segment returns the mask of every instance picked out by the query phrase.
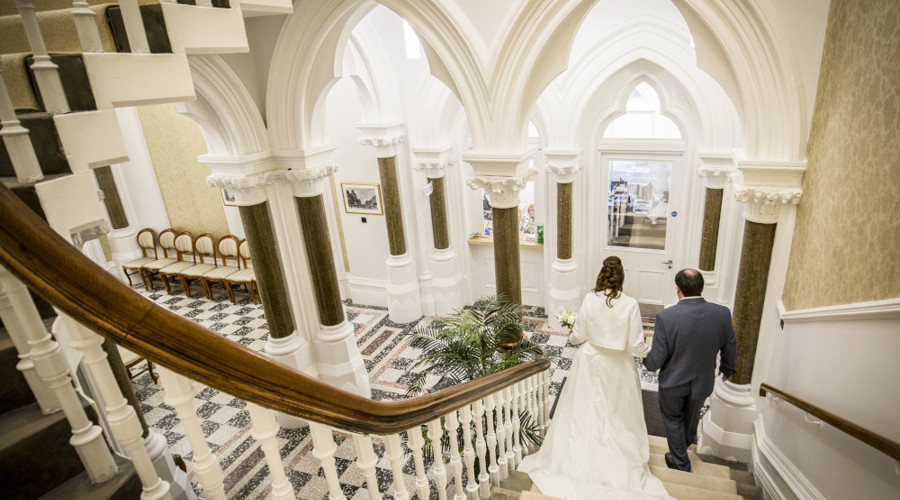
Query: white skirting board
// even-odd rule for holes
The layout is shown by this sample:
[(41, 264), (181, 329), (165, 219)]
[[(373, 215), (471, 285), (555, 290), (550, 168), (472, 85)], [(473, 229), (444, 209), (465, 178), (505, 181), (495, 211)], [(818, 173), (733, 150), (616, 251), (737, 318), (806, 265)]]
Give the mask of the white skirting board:
[(389, 300), (387, 290), (388, 282), (384, 280), (375, 280), (357, 277), (349, 275), (350, 287), (350, 297), (353, 303), (363, 305), (382, 307), (388, 307)]
[(753, 472), (759, 484), (763, 488), (766, 499), (780, 499), (825, 500), (825, 498), (793, 463), (767, 436), (761, 414), (754, 424), (752, 447), (752, 463), (754, 468)]

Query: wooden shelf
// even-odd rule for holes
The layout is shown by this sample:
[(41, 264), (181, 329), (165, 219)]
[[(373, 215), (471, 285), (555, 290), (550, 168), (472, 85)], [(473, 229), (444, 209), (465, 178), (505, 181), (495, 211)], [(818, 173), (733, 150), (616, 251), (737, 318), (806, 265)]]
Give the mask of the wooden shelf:
[[(474, 237), (470, 237), (467, 242), (471, 245), (493, 245), (493, 234), (488, 236)], [(542, 249), (544, 245), (543, 243), (539, 243), (525, 239), (525, 237), (520, 234), (519, 243), (520, 247), (529, 248)]]

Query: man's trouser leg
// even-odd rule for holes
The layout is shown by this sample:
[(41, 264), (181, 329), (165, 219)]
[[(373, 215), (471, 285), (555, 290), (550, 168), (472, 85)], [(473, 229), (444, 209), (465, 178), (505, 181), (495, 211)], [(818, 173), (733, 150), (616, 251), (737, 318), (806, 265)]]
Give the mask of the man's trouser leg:
[(660, 408), (666, 432), (669, 449), (676, 466), (681, 470), (690, 471), (691, 467), (687, 452), (686, 427), (692, 418), (691, 414), (687, 413), (691, 392), (691, 383), (669, 388), (660, 388), (658, 395)]

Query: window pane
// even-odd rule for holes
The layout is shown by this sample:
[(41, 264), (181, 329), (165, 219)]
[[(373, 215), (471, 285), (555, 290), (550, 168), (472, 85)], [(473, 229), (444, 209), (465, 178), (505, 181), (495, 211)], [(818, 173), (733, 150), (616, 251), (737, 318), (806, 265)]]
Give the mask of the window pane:
[(610, 161), (609, 167), (608, 235), (606, 244), (615, 246), (664, 250), (665, 246), (671, 162), (623, 161)]

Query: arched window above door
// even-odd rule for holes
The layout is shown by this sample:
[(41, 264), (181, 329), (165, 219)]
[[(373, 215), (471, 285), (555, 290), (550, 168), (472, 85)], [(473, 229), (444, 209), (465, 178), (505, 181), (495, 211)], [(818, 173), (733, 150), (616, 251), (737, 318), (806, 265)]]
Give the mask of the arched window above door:
[(681, 134), (676, 124), (670, 119), (660, 114), (660, 100), (658, 94), (648, 82), (641, 82), (632, 91), (627, 101), (625, 114), (613, 120), (604, 132), (604, 138), (635, 138), (676, 139), (681, 138)]

